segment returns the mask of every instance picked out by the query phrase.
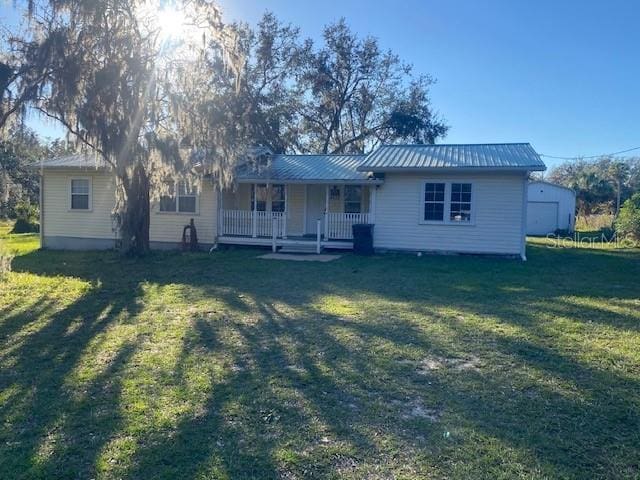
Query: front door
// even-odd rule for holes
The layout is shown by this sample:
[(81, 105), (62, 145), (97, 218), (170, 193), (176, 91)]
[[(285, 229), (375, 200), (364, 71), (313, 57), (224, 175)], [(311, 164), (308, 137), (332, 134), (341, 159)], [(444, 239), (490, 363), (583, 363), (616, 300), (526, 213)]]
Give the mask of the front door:
[(305, 234), (316, 235), (317, 225), (317, 220), (323, 218), (325, 207), (326, 185), (307, 185), (306, 212), (306, 219)]

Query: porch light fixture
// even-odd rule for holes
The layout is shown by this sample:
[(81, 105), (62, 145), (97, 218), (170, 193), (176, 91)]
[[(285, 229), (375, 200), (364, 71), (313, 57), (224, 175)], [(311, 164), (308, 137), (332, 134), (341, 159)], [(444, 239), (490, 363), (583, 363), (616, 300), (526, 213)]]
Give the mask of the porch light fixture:
[(340, 197), (340, 191), (339, 187), (334, 185), (334, 186), (331, 187), (330, 192), (330, 197), (332, 200), (339, 199)]

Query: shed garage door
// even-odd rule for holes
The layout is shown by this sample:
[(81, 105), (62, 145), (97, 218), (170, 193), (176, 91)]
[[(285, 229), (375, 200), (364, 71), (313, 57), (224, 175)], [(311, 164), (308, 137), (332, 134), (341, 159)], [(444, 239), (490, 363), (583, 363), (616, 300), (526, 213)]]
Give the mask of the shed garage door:
[(545, 235), (554, 232), (558, 227), (558, 202), (528, 202), (527, 217), (527, 234), (532, 235)]

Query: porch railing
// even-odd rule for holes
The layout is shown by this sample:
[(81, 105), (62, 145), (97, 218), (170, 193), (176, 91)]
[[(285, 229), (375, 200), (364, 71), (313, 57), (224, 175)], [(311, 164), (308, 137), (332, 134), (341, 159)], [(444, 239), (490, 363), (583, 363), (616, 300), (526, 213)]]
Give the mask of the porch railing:
[[(273, 237), (273, 228), (276, 228), (276, 238), (287, 238), (287, 221), (285, 212), (252, 211), (248, 210), (230, 210), (224, 209), (220, 212), (222, 217), (221, 228), (221, 235), (252, 237)], [(353, 240), (352, 224), (369, 223), (371, 219), (370, 213), (343, 213), (329, 212), (324, 215), (322, 232), (325, 240)]]
[(286, 216), (284, 212), (253, 211), (249, 210), (227, 210), (225, 209), (221, 211), (222, 216), (221, 235), (247, 236), (254, 237), (272, 237), (274, 225), (276, 227), (276, 237), (286, 237)]
[(330, 212), (325, 214), (325, 238), (330, 239), (353, 240), (352, 225), (362, 223), (369, 223), (370, 219), (370, 215), (367, 213), (338, 213)]

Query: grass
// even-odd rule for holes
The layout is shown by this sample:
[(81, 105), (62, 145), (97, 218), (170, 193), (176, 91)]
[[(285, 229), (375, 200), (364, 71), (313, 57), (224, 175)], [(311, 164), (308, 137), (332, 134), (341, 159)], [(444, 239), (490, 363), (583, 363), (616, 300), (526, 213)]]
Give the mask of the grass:
[(9, 234), (13, 226), (13, 222), (0, 220), (0, 253), (5, 252), (5, 253), (16, 254), (27, 253), (36, 249), (39, 248), (39, 233), (19, 234)]
[(0, 286), (0, 478), (193, 479), (262, 478), (638, 478), (640, 474), (640, 251), (604, 249), (557, 249), (542, 242), (530, 245), (528, 263), (490, 258), (388, 255), (362, 259), (348, 254), (330, 264), (260, 260), (254, 250), (235, 250), (205, 254), (155, 254), (143, 260), (123, 260), (111, 253), (47, 252), (19, 248), (10, 275)]

